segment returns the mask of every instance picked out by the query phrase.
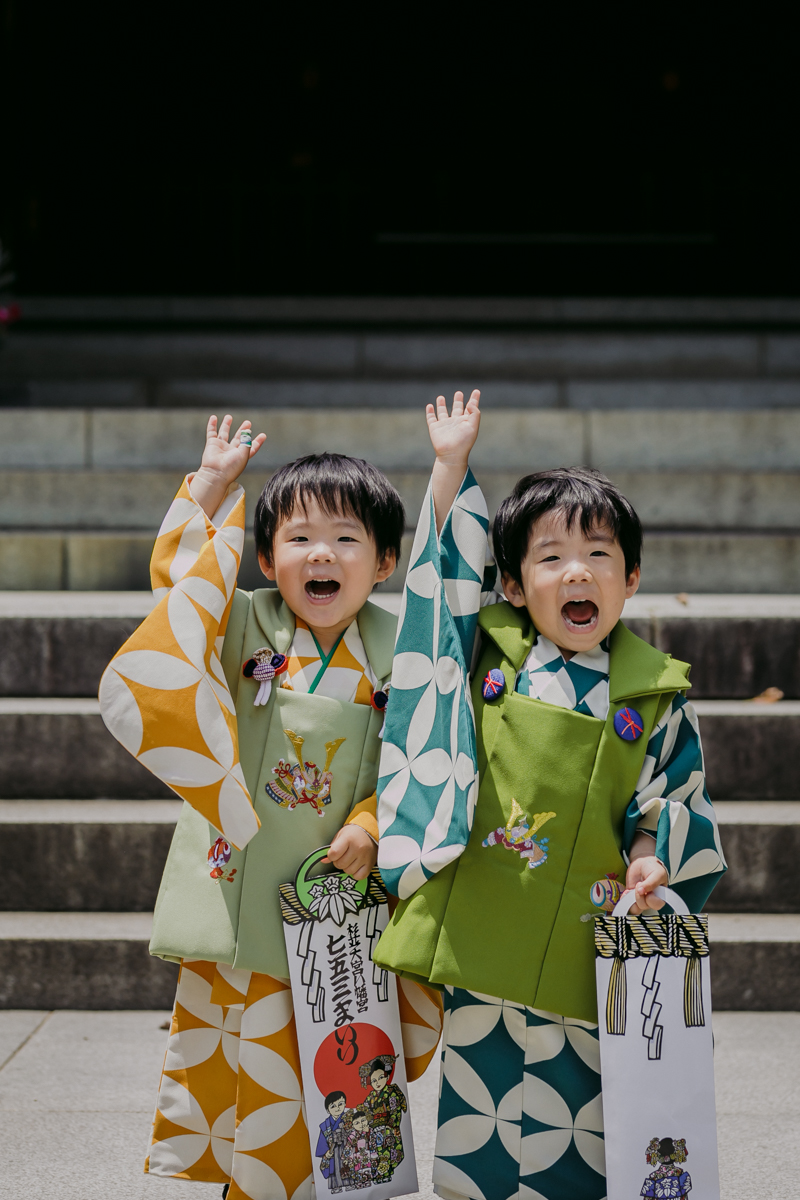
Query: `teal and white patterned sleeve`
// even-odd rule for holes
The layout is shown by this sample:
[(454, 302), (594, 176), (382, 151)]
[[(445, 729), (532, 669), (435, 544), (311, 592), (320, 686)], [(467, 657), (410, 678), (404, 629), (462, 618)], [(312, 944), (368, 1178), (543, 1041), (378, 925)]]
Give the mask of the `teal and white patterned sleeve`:
[(405, 899), (463, 852), (470, 834), (478, 787), (474, 718), (469, 691), (469, 670), (484, 582), (488, 521), (486, 503), (472, 473), (468, 471), (438, 539), (430, 486), (418, 523), (403, 594), (393, 664), (390, 699), (385, 720), (378, 787), (379, 869), (389, 890)]
[(703, 756), (696, 711), (683, 695), (677, 694), (652, 732), (637, 788), (626, 815), (624, 843), (627, 852), (637, 831), (642, 830), (655, 837), (655, 854), (664, 864), (669, 874), (669, 883), (683, 898), (692, 911), (700, 911), (726, 868), (715, 814), (706, 789)]

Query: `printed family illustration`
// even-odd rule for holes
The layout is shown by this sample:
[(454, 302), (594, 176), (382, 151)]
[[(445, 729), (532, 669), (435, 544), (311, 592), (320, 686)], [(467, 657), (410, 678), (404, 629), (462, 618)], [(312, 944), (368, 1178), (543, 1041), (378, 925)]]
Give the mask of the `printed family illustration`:
[(391, 1081), (396, 1055), (382, 1054), (360, 1067), (359, 1074), (362, 1087), (367, 1093), (362, 1103), (348, 1109), (345, 1091), (333, 1091), (325, 1097), (325, 1108), (329, 1116), (321, 1124), (316, 1151), (321, 1171), (332, 1193), (366, 1188), (374, 1184), (389, 1182), (404, 1156), (401, 1128), (402, 1115), (408, 1110), (407, 1099), (399, 1086)]

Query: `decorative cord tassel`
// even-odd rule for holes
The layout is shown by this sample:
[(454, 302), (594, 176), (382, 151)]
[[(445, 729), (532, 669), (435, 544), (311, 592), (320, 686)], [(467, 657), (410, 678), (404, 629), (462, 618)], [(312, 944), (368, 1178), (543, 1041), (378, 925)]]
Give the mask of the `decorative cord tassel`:
[(685, 1024), (687, 1028), (705, 1026), (705, 1021), (702, 988), (702, 963), (700, 957), (688, 957), (686, 964), (684, 988), (684, 1008)]
[(256, 698), (254, 702), (254, 706), (259, 706), (266, 705), (269, 699), (271, 693), (272, 683), (272, 679), (266, 679), (261, 682)]
[(606, 1009), (607, 1030), (610, 1035), (624, 1035), (626, 1031), (627, 1007), (627, 984), (625, 960), (615, 956), (612, 961)]

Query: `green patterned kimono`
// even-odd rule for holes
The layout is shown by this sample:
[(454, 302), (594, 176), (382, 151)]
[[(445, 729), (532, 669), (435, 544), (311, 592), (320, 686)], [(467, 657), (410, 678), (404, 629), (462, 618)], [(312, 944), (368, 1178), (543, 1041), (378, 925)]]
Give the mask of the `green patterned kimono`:
[[(479, 490), (469, 474), (438, 540), (429, 500), (414, 544), (401, 618), (379, 785), (380, 867), (402, 899), (378, 948), (379, 961), (398, 972), (444, 985), (448, 1014), (434, 1179), (438, 1194), (490, 1200), (602, 1200), (605, 1188), (591, 916), (611, 902), (624, 881), (625, 853), (639, 828), (653, 834), (655, 851), (691, 908), (700, 908), (724, 867), (714, 816), (705, 789), (696, 718), (680, 693), (688, 686), (685, 667), (637, 639), (620, 622), (606, 644), (568, 661), (532, 627), (527, 613), (503, 602), (480, 611), (487, 518)], [(614, 719), (623, 711), (635, 714), (639, 736), (629, 740), (616, 731)], [(502, 671), (503, 687), (487, 704), (480, 691), (488, 670)]]

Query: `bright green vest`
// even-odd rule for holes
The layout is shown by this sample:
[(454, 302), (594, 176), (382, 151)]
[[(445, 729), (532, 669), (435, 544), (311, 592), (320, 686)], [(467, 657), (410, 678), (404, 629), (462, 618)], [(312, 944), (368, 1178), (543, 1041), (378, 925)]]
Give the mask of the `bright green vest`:
[[(264, 644), (281, 654), (287, 651), (294, 637), (295, 619), (277, 591), (265, 589), (249, 594), (237, 590), (224, 642), (222, 662), (237, 712), (240, 761), (262, 827), (243, 851), (234, 850), (221, 880), (211, 879), (207, 853), (220, 833), (188, 804), (184, 804), (173, 838), (155, 909), (150, 953), (166, 959), (198, 958), (283, 977), (289, 974), (278, 897), (278, 885), (291, 880), (301, 862), (317, 848), (330, 842), (356, 804), (373, 794), (377, 784), (382, 716), (370, 706), (273, 687), (267, 706), (253, 706), (259, 682), (242, 677), (242, 665)], [(331, 798), (321, 818), (308, 803), (291, 810), (279, 806), (265, 790), (280, 759), (294, 763), (298, 756), (286, 735), (287, 728), (304, 739), (302, 758), (324, 768), (327, 743), (345, 738), (333, 756)], [(358, 615), (358, 627), (368, 658), (380, 685), (390, 677), (397, 618), (368, 602)]]
[[(610, 637), (610, 709), (605, 722), (513, 692), (513, 683), (530, 650), (535, 636), (528, 613), (505, 602), (482, 609), (479, 618), (485, 643), (472, 688), (481, 783), (471, 835), (463, 854), (398, 906), (377, 947), (374, 961), (396, 972), (439, 985), (454, 985), (586, 1021), (597, 1021), (592, 919), (580, 919), (597, 913), (589, 897), (593, 883), (614, 872), (624, 881), (626, 867), (621, 853), (625, 812), (636, 788), (651, 731), (675, 694), (688, 686), (688, 667), (640, 640), (619, 621)], [(549, 838), (548, 861), (531, 870), (519, 854), (498, 845), (483, 847), (483, 840), (510, 819), (513, 798), (532, 822), (535, 813), (555, 812), (541, 832)], [(613, 728), (614, 714), (625, 705), (635, 708), (643, 719), (644, 733), (634, 742), (624, 741)], [(484, 702), (480, 683), (493, 666), (502, 669), (508, 685), (497, 702)]]

